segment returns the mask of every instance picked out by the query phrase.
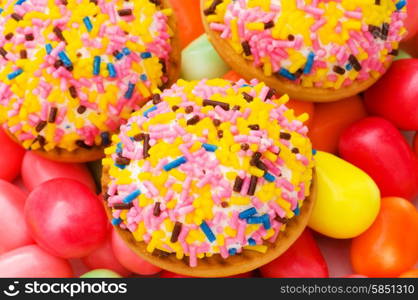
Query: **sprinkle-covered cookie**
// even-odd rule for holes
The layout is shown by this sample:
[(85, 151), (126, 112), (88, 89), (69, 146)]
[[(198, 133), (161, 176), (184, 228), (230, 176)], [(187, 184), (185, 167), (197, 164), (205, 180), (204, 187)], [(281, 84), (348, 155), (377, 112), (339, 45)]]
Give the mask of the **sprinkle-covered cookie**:
[(170, 40), (173, 35), (168, 19), (172, 13), (171, 9), (164, 8), (161, 1), (138, 0), (134, 1), (110, 0), (6, 0), (0, 15), (0, 120), (4, 122), (9, 133), (27, 149), (49, 151), (60, 149), (71, 152), (77, 149), (88, 149), (109, 145), (110, 137), (129, 116), (131, 112), (150, 97), (152, 90), (165, 85), (168, 81), (169, 57), (171, 49)]
[(350, 87), (353, 83), (376, 79), (385, 72), (393, 57), (397, 55), (398, 44), (406, 33), (403, 22), (406, 16), (406, 0), (333, 0), (329, 1), (311, 0), (205, 0), (203, 14), (210, 30), (216, 33), (231, 46), (235, 54), (252, 63), (253, 67), (261, 70), (264, 76), (278, 79), (305, 88), (331, 89), (335, 90)]
[(181, 80), (164, 92), (156, 91), (149, 102), (123, 125), (119, 134), (112, 137), (112, 146), (105, 150), (107, 156), (103, 161), (106, 181), (105, 199), (112, 212), (112, 224), (130, 231), (136, 241), (146, 243), (148, 252), (175, 253), (178, 259), (188, 256), (191, 267), (197, 266), (197, 259), (219, 254), (225, 259), (246, 249), (264, 252), (268, 249), (264, 241), (274, 242), (280, 233), (286, 229), (287, 222), (297, 215), (310, 191), (313, 164), (311, 143), (307, 137), (307, 127), (303, 124), (309, 116), (305, 114), (295, 117), (293, 110), (286, 108), (287, 96), (277, 99), (276, 91), (254, 80), (250, 85), (241, 80), (235, 83), (219, 79), (190, 82)]

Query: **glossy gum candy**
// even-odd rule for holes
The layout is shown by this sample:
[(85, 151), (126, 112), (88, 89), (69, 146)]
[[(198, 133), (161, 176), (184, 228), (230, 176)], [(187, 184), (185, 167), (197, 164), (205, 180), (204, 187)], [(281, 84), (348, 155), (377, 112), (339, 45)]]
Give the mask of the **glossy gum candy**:
[(328, 277), (328, 267), (309, 229), (306, 229), (294, 244), (283, 254), (275, 260), (261, 267), (260, 271), (263, 277), (274, 278), (286, 278), (309, 277), (314, 277), (319, 278), (324, 277)]
[(371, 114), (380, 116), (392, 122), (398, 128), (406, 130), (418, 130), (418, 113), (413, 113), (416, 112), (418, 93), (418, 59), (402, 59), (393, 63), (390, 69), (375, 85), (365, 92), (365, 103), (368, 110)]
[(20, 171), (20, 167), (22, 163), (22, 159), (25, 151), (22, 147), (13, 141), (11, 139), (4, 131), (0, 126), (0, 166), (1, 164), (0, 173), (0, 179), (10, 181), (16, 178)]
[(318, 190), (317, 199), (309, 223), (309, 227), (327, 236), (334, 238), (352, 238), (359, 235), (363, 232), (372, 224), (378, 213), (380, 204), (380, 193), (374, 181), (364, 172), (353, 165), (329, 153), (319, 151), (315, 156), (316, 166), (316, 177)]
[(411, 203), (404, 199), (400, 198), (391, 197), (389, 198), (383, 198), (381, 202), (381, 209), (378, 216), (372, 226), (364, 233), (352, 241), (351, 254), (351, 259), (354, 270), (359, 273), (372, 277), (396, 277), (412, 268), (418, 259), (418, 213), (415, 207)]
[(418, 193), (418, 160), (402, 135), (392, 124), (384, 119), (375, 117), (369, 117), (355, 123), (346, 130), (342, 135), (340, 140), (339, 149), (342, 158), (350, 162), (363, 170), (373, 178), (379, 187), (383, 197), (390, 196), (397, 196), (412, 200)]
[(15, 186), (7, 182), (0, 179), (0, 206), (5, 213), (1, 213), (0, 224), (0, 255), (6, 252), (22, 246), (34, 243), (34, 242), (30, 236), (28, 229), (25, 223), (20, 220), (24, 220), (23, 209), (27, 195)]
[(22, 277), (57, 278), (73, 277), (73, 272), (71, 267), (67, 260), (53, 256), (43, 249), (36, 245), (28, 245), (8, 252), (0, 256), (0, 277)]
[(122, 276), (115, 272), (111, 270), (103, 269), (94, 269), (80, 276), (80, 278), (121, 278)]
[(72, 179), (58, 178), (46, 182), (37, 187), (31, 192), (26, 201), (25, 208), (25, 218), (33, 237), (39, 245), (54, 255), (65, 258), (75, 258), (84, 257), (97, 248), (105, 241), (108, 230), (107, 219), (103, 208), (96, 195), (91, 192), (86, 186)]

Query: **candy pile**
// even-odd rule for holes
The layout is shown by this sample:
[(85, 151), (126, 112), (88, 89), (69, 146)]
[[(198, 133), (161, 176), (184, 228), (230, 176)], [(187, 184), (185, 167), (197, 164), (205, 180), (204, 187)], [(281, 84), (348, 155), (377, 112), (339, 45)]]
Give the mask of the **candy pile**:
[[(153, 72), (146, 72), (147, 80), (142, 81), (143, 69), (134, 69), (135, 88), (132, 92), (132, 107), (112, 116), (129, 120), (113, 137), (109, 137), (105, 160), (83, 164), (49, 160), (23, 148), (10, 137), (11, 132), (19, 139), (29, 133), (26, 148), (33, 147), (34, 126), (43, 120), (47, 123), (41, 131), (45, 139), (45, 147), (72, 147), (82, 136), (88, 144), (102, 144), (100, 133), (111, 131), (105, 126), (92, 136), (79, 134), (66, 137), (67, 132), (54, 142), (54, 134), (73, 116), (61, 101), (63, 93), (69, 100), (69, 107), (77, 109), (83, 99), (86, 114), (98, 113), (89, 100), (96, 96), (95, 57), (100, 57), (100, 76), (110, 94), (103, 102), (117, 104), (129, 90), (130, 76), (121, 78), (120, 67), (133, 54), (134, 44), (113, 55), (94, 45), (89, 50), (75, 45), (97, 30), (98, 19), (106, 17), (96, 11), (95, 2), (114, 5), (123, 10), (120, 24), (127, 24), (129, 17), (126, 10), (133, 2), (111, 0), (81, 1), (71, 9), (79, 12), (74, 30), (84, 31), (78, 36), (60, 36), (55, 27), (63, 29), (71, 20), (47, 22), (35, 16), (30, 23), (19, 19), (20, 13), (41, 14), (34, 6), (51, 7), (50, 15), (69, 11), (65, 1), (28, 0), (11, 2), (0, 9), (0, 28), (5, 32), (0, 38), (1, 109), (2, 123), (0, 130), (0, 277), (126, 277), (149, 276), (165, 278), (182, 278), (186, 276), (164, 270), (144, 260), (130, 249), (116, 229), (122, 228), (134, 238), (148, 243), (149, 251), (172, 252), (179, 257), (189, 257), (188, 263), (199, 266), (200, 258), (221, 254), (232, 260), (248, 247), (263, 251), (264, 241), (283, 234), (287, 219), (293, 219), (304, 206), (312, 174), (317, 189), (316, 202), (306, 229), (284, 254), (262, 267), (235, 277), (418, 277), (418, 111), (416, 103), (418, 96), (418, 42), (417, 27), (418, 1), (325, 1), (340, 3), (335, 7), (359, 4), (358, 13), (368, 14), (363, 4), (392, 3), (393, 18), (403, 18), (408, 32), (400, 54), (380, 80), (364, 93), (333, 103), (302, 102), (282, 95), (258, 81), (244, 82), (239, 74), (229, 69), (212, 46), (199, 22), (198, 0), (171, 0), (183, 45), (182, 79), (169, 89), (158, 88), (164, 81), (157, 53), (143, 48), (143, 61), (154, 61)], [(206, 17), (216, 18), (226, 12), (226, 2), (239, 6), (245, 2), (263, 4), (281, 2), (296, 6), (300, 1), (240, 1), (220, 1)], [(86, 86), (75, 87), (78, 98), (71, 98), (70, 85), (58, 86), (54, 74), (61, 76), (86, 76)], [(32, 94), (31, 103), (20, 114), (13, 114), (25, 92)], [(86, 68), (69, 70), (73, 61), (86, 59)], [(141, 108), (133, 102), (141, 100), (146, 90), (152, 99)], [(103, 191), (100, 179), (102, 164), (107, 178)], [(391, 29), (392, 36), (396, 41), (404, 32)], [(312, 13), (318, 13), (319, 1), (312, 0)], [(42, 83), (35, 76), (40, 72), (49, 79)], [(55, 121), (50, 123), (51, 107), (56, 107)], [(162, 1), (146, 1), (150, 10)], [(126, 25), (124, 30), (135, 31), (142, 27)], [(155, 12), (147, 11), (164, 19), (166, 11)], [(79, 128), (95, 123), (88, 117)], [(54, 97), (42, 97), (46, 89), (50, 89)], [(106, 124), (109, 112), (98, 117)], [(53, 65), (58, 57), (62, 63), (57, 70)], [(347, 26), (355, 26), (356, 14), (347, 17), (355, 20)], [(50, 54), (45, 47), (48, 40), (52, 46)], [(252, 24), (250, 30), (257, 31), (259, 25)], [(143, 210), (150, 218), (140, 219)], [(237, 224), (228, 222), (233, 214)], [(27, 58), (21, 58), (20, 51), (26, 52)], [(208, 197), (195, 198), (197, 192)], [(110, 80), (114, 70), (118, 78)], [(182, 200), (189, 205), (177, 206)], [(382, 41), (380, 47), (391, 47)], [(385, 28), (377, 20), (375, 26)], [(338, 39), (337, 35), (322, 38)], [(217, 218), (225, 222), (213, 222)]]

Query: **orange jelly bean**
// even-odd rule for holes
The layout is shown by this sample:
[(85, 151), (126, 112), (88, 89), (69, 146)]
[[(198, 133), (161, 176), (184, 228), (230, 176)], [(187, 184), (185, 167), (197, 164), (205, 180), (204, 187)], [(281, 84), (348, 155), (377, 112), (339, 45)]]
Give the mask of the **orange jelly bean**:
[(309, 136), (315, 149), (331, 153), (336, 153), (338, 148), (338, 142), (341, 135), (344, 130), (353, 123), (367, 116), (367, 114), (361, 98), (358, 96), (354, 96), (337, 102), (327, 103), (319, 103), (315, 104), (315, 114), (310, 127)]
[(204, 33), (204, 30), (201, 18), (199, 0), (170, 0), (170, 2), (176, 15), (177, 23), (177, 27), (180, 37), (181, 47), (184, 48), (191, 42), (198, 37)]

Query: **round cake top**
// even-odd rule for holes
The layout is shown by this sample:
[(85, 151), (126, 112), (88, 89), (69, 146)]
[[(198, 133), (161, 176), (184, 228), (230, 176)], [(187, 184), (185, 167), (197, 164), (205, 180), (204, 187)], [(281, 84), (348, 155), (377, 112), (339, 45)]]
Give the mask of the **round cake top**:
[(5, 122), (8, 130), (28, 149), (40, 149), (49, 151), (57, 147), (71, 151), (80, 147), (89, 149), (94, 146), (107, 146), (110, 141), (110, 134), (118, 129), (121, 123), (129, 118), (131, 111), (139, 108), (139, 104), (149, 98), (153, 90), (165, 84), (168, 79), (166, 74), (172, 31), (168, 24), (168, 17), (172, 12), (159, 6), (161, 1), (141, 0), (133, 1), (107, 0), (8, 0), (4, 6), (0, 16), (0, 121)]
[(393, 57), (396, 56), (399, 43), (406, 32), (403, 21), (406, 17), (406, 0), (400, 0), (278, 0), (206, 0), (204, 11), (210, 29), (219, 33), (222, 38), (227, 40), (236, 53), (253, 62), (254, 67), (262, 68), (265, 75), (277, 77), (305, 87), (332, 88), (337, 89), (351, 85), (354, 81), (363, 81), (381, 76), (386, 70)]
[(267, 249), (264, 240), (274, 242), (280, 231), (284, 231), (288, 220), (298, 214), (304, 200), (310, 193), (313, 165), (311, 144), (307, 136), (308, 129), (303, 123), (309, 116), (305, 113), (295, 118), (293, 110), (286, 108), (287, 96), (276, 99), (275, 91), (254, 80), (250, 86), (242, 80), (234, 84), (227, 80), (216, 79), (191, 82), (181, 80), (164, 92), (153, 95), (153, 99), (129, 119), (127, 124), (122, 126), (120, 134), (112, 137), (112, 146), (105, 149), (106, 157), (102, 162), (109, 179), (105, 196), (113, 215), (112, 224), (130, 231), (138, 242), (145, 241), (148, 252), (161, 251), (175, 254), (180, 259), (188, 255), (191, 266), (196, 266), (198, 258), (219, 253), (224, 258), (247, 249), (263, 252)]

